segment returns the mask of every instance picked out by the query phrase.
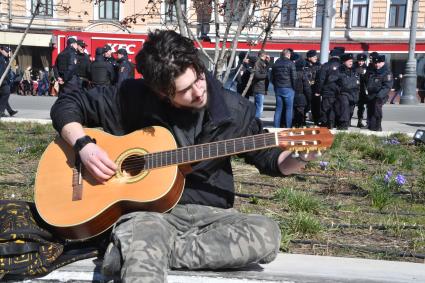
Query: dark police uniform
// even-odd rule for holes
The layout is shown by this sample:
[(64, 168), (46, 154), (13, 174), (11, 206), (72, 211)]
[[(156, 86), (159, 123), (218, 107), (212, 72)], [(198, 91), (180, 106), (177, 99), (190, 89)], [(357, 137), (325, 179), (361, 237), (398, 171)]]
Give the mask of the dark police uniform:
[(115, 74), (113, 68), (111, 64), (105, 61), (105, 59), (103, 55), (103, 48), (97, 48), (96, 50), (96, 54), (95, 61), (91, 63), (90, 67), (91, 81), (94, 86), (99, 85), (109, 85), (113, 83), (115, 79)]
[(320, 70), (318, 78), (317, 89), (319, 91), (321, 98), (321, 115), (319, 123), (322, 125), (325, 125), (329, 128), (333, 128), (335, 125), (335, 105), (336, 95), (338, 92), (338, 87), (337, 82), (339, 78), (339, 73), (340, 62), (339, 58), (333, 57), (327, 63), (323, 64)]
[(90, 66), (91, 62), (88, 54), (84, 53), (78, 52), (76, 58), (77, 56), (77, 74), (80, 79), (80, 84), (81, 88), (89, 88), (90, 70)]
[(127, 53), (125, 49), (119, 49), (116, 53), (123, 55), (123, 57), (117, 60), (118, 65), (117, 70), (118, 68), (117, 79), (117, 87), (119, 87), (123, 81), (127, 79), (134, 78), (135, 72), (135, 67), (133, 63), (129, 62), (127, 55)]
[(339, 78), (337, 82), (339, 89), (339, 93), (337, 96), (335, 107), (337, 122), (337, 128), (345, 130), (349, 128), (351, 119), (354, 108), (358, 100), (358, 95), (360, 84), (360, 79), (356, 71), (352, 68), (348, 68), (342, 64), (339, 69)]
[(307, 63), (305, 68), (305, 72), (307, 76), (308, 81), (310, 85), (311, 93), (311, 99), (308, 103), (306, 111), (307, 113), (310, 109), (313, 117), (313, 120), (316, 125), (319, 123), (320, 117), (320, 96), (316, 96), (313, 94), (318, 93), (319, 93), (319, 91), (316, 84), (317, 80), (320, 70), (321, 65), (319, 62), (313, 63), (307, 60), (306, 61)]
[(56, 60), (54, 68), (54, 72), (57, 79), (59, 77), (63, 79), (64, 83), (59, 85), (59, 95), (64, 92), (71, 92), (79, 89), (80, 85), (79, 79), (77, 75), (77, 51), (69, 44), (76, 42), (76, 40), (72, 38), (68, 38), (67, 47), (59, 54)]
[[(382, 68), (371, 71), (367, 79), (368, 104), (367, 105), (368, 127), (369, 130), (378, 131), (382, 130), (381, 124), (383, 115), (382, 108), (388, 99), (388, 95), (393, 85), (393, 76), (386, 64)], [(385, 62), (385, 55), (380, 55), (374, 62)]]
[[(367, 91), (366, 87), (367, 67), (364, 63), (361, 67), (357, 62), (354, 64), (354, 68), (356, 72), (359, 76), (360, 83), (359, 94), (359, 99), (357, 105), (358, 108), (357, 111), (358, 122), (357, 127), (364, 127), (363, 122), (362, 124), (363, 116), (365, 111), (366, 105), (368, 101), (366, 91)], [(358, 61), (360, 59), (365, 60), (366, 60), (366, 57), (363, 53), (358, 55), (364, 55), (364, 57), (358, 56), (357, 57)]]
[[(0, 87), (0, 115), (3, 116), (5, 115), (4, 112), (8, 106), (8, 102), (10, 95), (10, 85), (12, 78), (12, 74), (10, 68), (2, 83)], [(6, 57), (0, 54), (0, 77), (3, 75), (6, 70), (7, 66), (9, 62), (9, 58)]]

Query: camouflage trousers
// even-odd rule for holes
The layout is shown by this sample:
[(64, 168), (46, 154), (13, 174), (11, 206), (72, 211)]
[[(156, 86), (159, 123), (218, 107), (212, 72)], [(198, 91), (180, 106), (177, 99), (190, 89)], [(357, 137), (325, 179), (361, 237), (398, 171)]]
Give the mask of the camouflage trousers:
[(279, 249), (281, 235), (277, 223), (265, 216), (240, 213), (233, 209), (224, 209), (192, 204), (187, 205), (177, 205), (170, 213), (138, 212), (128, 214), (121, 217), (115, 225), (112, 234), (112, 241), (105, 254), (103, 272), (110, 273), (105, 266), (105, 262), (117, 262), (113, 255), (120, 254), (122, 263), (121, 270), (121, 277), (124, 282), (167, 282), (167, 269), (222, 269), (243, 267), (251, 263), (268, 263), (275, 259)]

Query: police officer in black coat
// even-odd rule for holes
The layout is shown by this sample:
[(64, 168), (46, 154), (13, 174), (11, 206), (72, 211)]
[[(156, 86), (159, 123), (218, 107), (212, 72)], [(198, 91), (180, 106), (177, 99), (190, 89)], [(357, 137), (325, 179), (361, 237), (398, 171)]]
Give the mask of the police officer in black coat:
[(359, 76), (360, 82), (359, 96), (359, 100), (357, 104), (357, 114), (358, 120), (357, 127), (362, 128), (366, 127), (365, 126), (362, 122), (363, 121), (363, 117), (366, 107), (367, 102), (368, 102), (366, 91), (366, 86), (367, 68), (366, 61), (367, 57), (366, 54), (358, 54), (356, 60), (357, 58), (357, 60), (354, 65), (355, 70)]
[(339, 77), (337, 83), (339, 88), (339, 92), (336, 98), (335, 109), (336, 113), (337, 127), (340, 130), (347, 130), (350, 125), (351, 118), (355, 106), (358, 101), (358, 95), (360, 83), (359, 77), (357, 73), (353, 68), (353, 55), (350, 53), (346, 53), (341, 56), (341, 65), (339, 68)]
[(61, 95), (63, 93), (77, 91), (80, 87), (80, 83), (79, 79), (77, 75), (77, 40), (71, 36), (67, 41), (67, 46), (58, 56), (56, 60), (54, 68), (54, 72), (55, 76), (59, 83), (59, 91), (58, 95)]
[(391, 72), (387, 66), (385, 62), (385, 55), (379, 55), (373, 59), (374, 69), (370, 73), (367, 78), (367, 82), (368, 102), (367, 107), (368, 125), (368, 129), (374, 131), (382, 131), (382, 127), (381, 124), (383, 115), (382, 108), (388, 99), (388, 95), (393, 85), (393, 76)]
[(85, 53), (85, 49), (86, 45), (84, 41), (82, 40), (77, 40), (77, 74), (80, 79), (80, 88), (83, 89), (87, 89), (89, 88), (90, 78), (90, 65), (91, 63), (89, 55)]
[(306, 54), (306, 60), (305, 72), (308, 79), (311, 90), (311, 99), (307, 103), (305, 111), (306, 113), (311, 110), (312, 117), (315, 124), (319, 124), (320, 114), (320, 95), (316, 95), (316, 93), (319, 94), (319, 91), (316, 91), (316, 78), (320, 70), (321, 66), (320, 62), (318, 62), (317, 51), (315, 50), (309, 50)]
[(330, 53), (331, 58), (327, 63), (323, 64), (319, 72), (317, 85), (317, 89), (321, 97), (321, 115), (319, 123), (321, 125), (326, 126), (330, 129), (335, 128), (335, 105), (336, 95), (338, 94), (339, 90), (337, 83), (339, 76), (340, 59), (339, 58), (342, 54), (340, 49), (333, 49)]
[[(116, 60), (113, 56), (113, 51), (110, 45), (106, 44), (104, 46), (104, 52), (103, 54), (105, 61), (111, 64), (115, 73), (114, 74), (116, 79), (117, 75), (116, 77), (117, 72), (118, 64)], [(115, 83), (115, 80), (114, 82), (111, 83)]]
[[(9, 69), (0, 87), (0, 117), (6, 117), (5, 110), (7, 110), (10, 116), (15, 115), (18, 111), (13, 110), (10, 106), (8, 101), (10, 96), (10, 86), (12, 82), (13, 78), (11, 69)], [(10, 49), (5, 46), (0, 46), (0, 78), (4, 73), (9, 63), (9, 55)]]
[(104, 55), (104, 48), (100, 47), (96, 49), (96, 52), (95, 61), (91, 63), (90, 67), (91, 81), (91, 82), (93, 86), (104, 85), (110, 85), (114, 82), (115, 78), (115, 73), (111, 64), (106, 61), (105, 60), (103, 53)]
[(129, 62), (128, 57), (128, 55), (126, 49), (122, 48), (117, 51), (117, 56), (118, 60), (117, 61), (118, 65), (117, 84), (117, 88), (120, 88), (119, 87), (123, 81), (127, 79), (134, 78), (135, 72), (135, 67), (133, 63)]
[(305, 111), (306, 107), (308, 103), (308, 98), (311, 97), (311, 87), (308, 76), (309, 69), (306, 67), (307, 63), (304, 59), (298, 59), (295, 63), (297, 73), (295, 82), (294, 91), (295, 91), (294, 102), (293, 123), (291, 124), (295, 127), (301, 127), (306, 126)]

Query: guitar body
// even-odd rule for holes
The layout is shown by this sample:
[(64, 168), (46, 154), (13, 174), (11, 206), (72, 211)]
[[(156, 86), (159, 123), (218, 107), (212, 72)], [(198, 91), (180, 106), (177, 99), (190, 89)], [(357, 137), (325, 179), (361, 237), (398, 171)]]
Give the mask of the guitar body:
[(60, 236), (67, 239), (85, 239), (98, 235), (112, 226), (120, 216), (129, 212), (142, 210), (147, 211), (166, 212), (175, 206), (181, 197), (184, 186), (184, 176), (177, 165), (161, 167), (154, 170), (145, 170), (141, 167), (133, 166), (138, 156), (155, 152), (176, 149), (177, 145), (172, 135), (167, 129), (155, 126), (143, 129), (124, 136), (114, 136), (95, 129), (85, 129), (86, 134), (94, 138), (99, 146), (107, 151), (109, 158), (115, 162), (118, 166), (117, 174), (104, 184), (99, 183), (75, 161), (76, 155), (72, 148), (60, 137), (56, 138), (47, 148), (40, 160), (36, 176), (34, 193), (35, 203), (38, 211), (43, 220)]

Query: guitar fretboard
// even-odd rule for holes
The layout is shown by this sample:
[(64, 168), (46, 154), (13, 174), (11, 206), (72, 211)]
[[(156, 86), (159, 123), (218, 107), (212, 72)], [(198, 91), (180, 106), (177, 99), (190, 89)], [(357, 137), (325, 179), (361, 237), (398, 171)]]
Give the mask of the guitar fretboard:
[(278, 144), (277, 138), (275, 133), (267, 133), (228, 140), (204, 144), (185, 147), (166, 151), (147, 154), (136, 158), (141, 159), (140, 161), (144, 163), (143, 169), (145, 170), (174, 165), (192, 163), (208, 159), (226, 156), (268, 148), (277, 146)]

